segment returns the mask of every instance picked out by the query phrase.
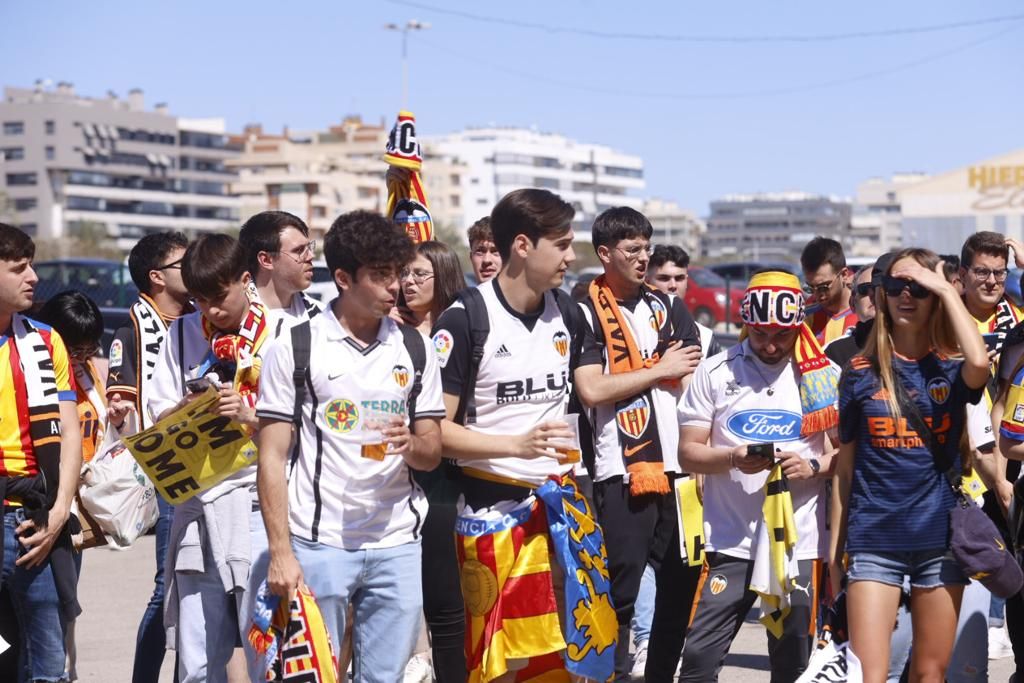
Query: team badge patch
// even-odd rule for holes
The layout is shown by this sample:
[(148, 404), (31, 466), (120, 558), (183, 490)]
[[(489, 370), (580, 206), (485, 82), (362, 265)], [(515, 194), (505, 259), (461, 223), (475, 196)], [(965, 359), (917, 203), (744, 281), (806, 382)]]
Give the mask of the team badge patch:
[(937, 378), (930, 381), (927, 385), (928, 392), (933, 401), (939, 404), (944, 404), (947, 400), (951, 391), (951, 386), (948, 380), (944, 378)]
[(329, 428), (333, 431), (339, 433), (346, 433), (352, 431), (355, 427), (358, 421), (359, 412), (356, 406), (352, 401), (343, 398), (333, 400), (328, 403), (324, 412), (324, 418)]
[(638, 438), (646, 431), (649, 421), (651, 411), (650, 406), (645, 396), (641, 396), (628, 405), (618, 410), (616, 414), (616, 421), (620, 430), (629, 436), (634, 438)]
[(651, 324), (654, 330), (657, 331), (662, 328), (667, 320), (667, 312), (663, 303), (658, 298), (651, 298), (649, 304), (652, 311)]
[(713, 576), (709, 585), (710, 591), (712, 595), (717, 595), (723, 592), (728, 587), (728, 578), (721, 574)]
[(1013, 413), (1013, 421), (1018, 422), (1024, 422), (1024, 404), (1018, 403), (1015, 407)]
[(109, 355), (109, 368), (116, 368), (121, 366), (123, 362), (123, 342), (119, 339), (115, 339), (110, 346)]
[(453, 337), (447, 330), (441, 329), (433, 336), (433, 344), (438, 361), (441, 368), (445, 368), (453, 348)]
[(405, 366), (399, 365), (395, 365), (392, 371), (392, 375), (394, 380), (399, 387), (404, 388), (408, 385), (410, 376), (409, 370)]
[(568, 355), (569, 345), (569, 340), (568, 336), (565, 332), (559, 331), (554, 334), (552, 339), (553, 345), (556, 350), (563, 358)]

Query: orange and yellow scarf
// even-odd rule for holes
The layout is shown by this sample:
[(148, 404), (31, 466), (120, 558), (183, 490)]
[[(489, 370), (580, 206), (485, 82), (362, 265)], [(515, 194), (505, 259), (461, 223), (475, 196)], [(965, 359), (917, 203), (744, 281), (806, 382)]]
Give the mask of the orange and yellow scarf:
[[(201, 321), (204, 335), (211, 345), (211, 351), (201, 368), (199, 376), (204, 376), (214, 365), (223, 368), (233, 377), (233, 388), (240, 394), (250, 407), (254, 407), (256, 401), (261, 363), (257, 355), (269, 334), (266, 311), (264, 305), (256, 298), (251, 298), (248, 312), (237, 332), (233, 333), (225, 333), (219, 330), (203, 316)], [(227, 379), (221, 376), (222, 382)]]
[(395, 124), (390, 133), (384, 159), (390, 166), (386, 179), (388, 190), (388, 199), (385, 214), (397, 225), (404, 229), (414, 242), (418, 243), (434, 239), (434, 231), (425, 190), (421, 179), (422, 157), (415, 130), (415, 116), (409, 111), (400, 111)]

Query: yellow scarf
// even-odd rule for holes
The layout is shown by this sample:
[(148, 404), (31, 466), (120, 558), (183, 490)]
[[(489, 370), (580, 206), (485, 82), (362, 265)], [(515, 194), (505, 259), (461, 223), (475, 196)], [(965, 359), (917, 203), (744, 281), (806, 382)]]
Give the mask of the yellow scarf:
[(397, 225), (403, 228), (414, 242), (418, 243), (434, 239), (434, 231), (425, 190), (421, 179), (422, 157), (415, 131), (415, 116), (409, 111), (400, 111), (390, 134), (384, 159), (390, 166), (386, 179), (388, 190), (388, 199), (385, 214)]

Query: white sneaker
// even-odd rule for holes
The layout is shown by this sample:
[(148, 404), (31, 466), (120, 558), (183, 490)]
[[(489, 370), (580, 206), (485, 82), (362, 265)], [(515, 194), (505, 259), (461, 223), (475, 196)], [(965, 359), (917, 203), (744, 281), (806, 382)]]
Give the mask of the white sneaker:
[(432, 680), (432, 667), (428, 655), (424, 654), (416, 654), (409, 660), (404, 673), (403, 683), (430, 683)]
[(630, 676), (633, 680), (643, 680), (644, 678), (646, 663), (647, 659), (648, 641), (644, 641), (636, 647), (634, 654), (633, 663)]
[(990, 627), (988, 630), (988, 660), (995, 660), (1009, 657), (1013, 655), (1012, 646), (1004, 627)]

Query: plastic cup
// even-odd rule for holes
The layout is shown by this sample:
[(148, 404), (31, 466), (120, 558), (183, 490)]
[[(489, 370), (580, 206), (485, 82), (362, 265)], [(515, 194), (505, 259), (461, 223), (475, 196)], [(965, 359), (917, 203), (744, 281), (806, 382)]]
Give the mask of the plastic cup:
[(574, 464), (580, 462), (581, 458), (581, 449), (579, 435), (579, 414), (568, 414), (561, 416), (560, 420), (568, 424), (569, 429), (574, 433), (572, 439), (555, 439), (556, 452), (560, 454), (566, 463)]

